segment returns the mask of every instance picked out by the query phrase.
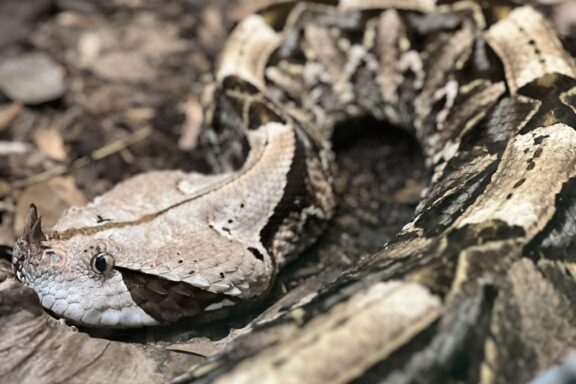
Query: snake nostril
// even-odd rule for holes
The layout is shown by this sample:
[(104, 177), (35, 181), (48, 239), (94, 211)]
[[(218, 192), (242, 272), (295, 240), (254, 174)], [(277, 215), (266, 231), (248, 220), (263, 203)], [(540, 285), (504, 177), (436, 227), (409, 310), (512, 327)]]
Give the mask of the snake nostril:
[(49, 258), (51, 264), (56, 264), (61, 262), (61, 258), (59, 255), (52, 251), (46, 251), (45, 255)]

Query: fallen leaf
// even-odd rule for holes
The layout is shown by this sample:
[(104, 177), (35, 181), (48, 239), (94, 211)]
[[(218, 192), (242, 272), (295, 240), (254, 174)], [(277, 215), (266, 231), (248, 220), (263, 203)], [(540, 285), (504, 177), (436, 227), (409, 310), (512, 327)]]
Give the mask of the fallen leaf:
[(136, 108), (131, 108), (124, 112), (124, 118), (128, 124), (137, 125), (148, 121), (155, 117), (156, 114), (154, 108), (144, 107), (134, 107)]
[(39, 211), (43, 218), (43, 227), (48, 228), (53, 226), (64, 211), (72, 206), (81, 206), (86, 204), (87, 200), (83, 193), (76, 187), (73, 176), (64, 176), (62, 177), (55, 177), (47, 181), (30, 186), (23, 191), (19, 196), (17, 200), (15, 227), (15, 232), (19, 234), (22, 232), (28, 207), (33, 203), (37, 206)]
[(173, 351), (189, 353), (205, 357), (208, 357), (221, 350), (222, 346), (218, 343), (208, 340), (204, 340), (196, 340), (192, 342), (186, 343), (172, 344), (164, 347), (165, 349)]
[(226, 32), (225, 25), (221, 11), (216, 7), (208, 6), (203, 9), (200, 15), (201, 25), (197, 32), (200, 43), (205, 47), (213, 47), (214, 41), (222, 40)]
[(270, 5), (274, 4), (274, 0), (241, 0), (236, 3), (237, 5), (231, 9), (231, 19), (237, 22), (243, 19), (247, 16)]
[(188, 99), (185, 105), (185, 111), (186, 119), (182, 128), (182, 132), (177, 146), (182, 150), (189, 150), (193, 149), (197, 146), (198, 140), (201, 130), (204, 117), (202, 107), (195, 96), (191, 95)]
[(52, 128), (39, 128), (34, 131), (33, 136), (33, 140), (37, 147), (45, 154), (49, 157), (53, 159), (61, 161), (66, 159), (66, 152), (63, 140), (59, 130)]
[(15, 102), (5, 106), (0, 107), (0, 131), (10, 126), (22, 108), (22, 103)]

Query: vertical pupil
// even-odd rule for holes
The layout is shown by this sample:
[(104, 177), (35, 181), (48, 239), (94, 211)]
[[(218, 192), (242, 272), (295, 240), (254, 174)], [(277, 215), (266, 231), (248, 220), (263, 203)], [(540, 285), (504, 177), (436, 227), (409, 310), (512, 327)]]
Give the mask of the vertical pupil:
[(102, 272), (105, 271), (106, 267), (106, 260), (104, 255), (102, 254), (100, 254), (96, 256), (95, 265), (96, 269), (97, 269)]

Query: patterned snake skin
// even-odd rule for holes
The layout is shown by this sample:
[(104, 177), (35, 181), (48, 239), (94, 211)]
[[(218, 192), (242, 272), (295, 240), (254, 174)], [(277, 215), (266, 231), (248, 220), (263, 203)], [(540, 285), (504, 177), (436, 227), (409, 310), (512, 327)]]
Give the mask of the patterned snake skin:
[[(552, 263), (574, 259), (576, 244), (576, 67), (548, 20), (531, 6), (514, 6), (503, 1), (483, 7), (470, 1), (436, 3), (432, 0), (343, 0), (339, 1), (279, 2), (244, 19), (232, 32), (220, 58), (213, 103), (206, 113), (205, 139), (214, 149), (214, 156), (229, 168), (218, 176), (167, 170), (142, 174), (120, 184), (86, 206), (68, 210), (49, 234), (44, 234), (35, 208), (31, 206), (24, 234), (16, 243), (13, 262), (19, 280), (36, 291), (46, 309), (75, 323), (98, 327), (139, 327), (170, 322), (252, 304), (268, 294), (280, 269), (314, 242), (333, 213), (335, 203), (331, 185), (334, 169), (330, 140), (334, 126), (367, 114), (408, 130), (419, 139), (433, 175), (413, 218), (387, 247), (383, 269), (393, 263), (400, 265), (395, 276), (415, 284), (416, 294), (433, 295), (432, 308), (457, 302), (463, 294), (479, 289), (472, 274), (497, 285), (499, 272), (517, 260)], [(559, 284), (572, 284), (576, 268), (572, 261), (557, 278)], [(365, 263), (384, 263), (368, 257)]]

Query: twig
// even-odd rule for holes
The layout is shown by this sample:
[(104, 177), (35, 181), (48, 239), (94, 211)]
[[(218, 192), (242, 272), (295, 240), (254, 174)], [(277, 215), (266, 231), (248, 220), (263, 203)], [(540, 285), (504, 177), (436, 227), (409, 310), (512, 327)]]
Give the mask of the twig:
[(14, 191), (48, 180), (54, 177), (63, 175), (88, 165), (95, 161), (98, 161), (118, 152), (132, 145), (145, 139), (151, 135), (152, 131), (151, 127), (145, 127), (134, 132), (119, 140), (113, 142), (97, 149), (88, 155), (77, 159), (67, 165), (58, 166), (44, 172), (39, 173), (23, 179), (14, 181), (9, 189), (0, 192), (0, 199), (10, 194)]

